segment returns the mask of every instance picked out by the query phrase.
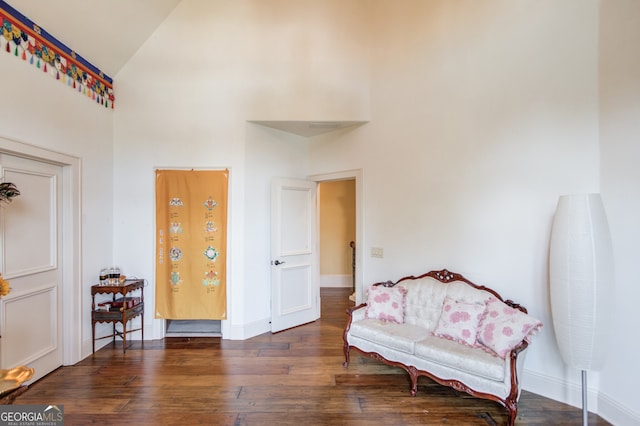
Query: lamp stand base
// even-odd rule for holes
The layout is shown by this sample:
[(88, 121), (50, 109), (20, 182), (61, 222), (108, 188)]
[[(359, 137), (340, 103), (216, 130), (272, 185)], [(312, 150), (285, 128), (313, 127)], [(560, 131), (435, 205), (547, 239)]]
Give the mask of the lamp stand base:
[(588, 417), (587, 394), (587, 372), (586, 370), (582, 370), (582, 396), (583, 426), (587, 426), (588, 424)]

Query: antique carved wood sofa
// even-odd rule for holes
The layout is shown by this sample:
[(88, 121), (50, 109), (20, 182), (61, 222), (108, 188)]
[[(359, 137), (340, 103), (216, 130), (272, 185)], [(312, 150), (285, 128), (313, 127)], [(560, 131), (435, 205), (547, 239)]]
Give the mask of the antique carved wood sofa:
[(519, 377), (522, 373), (525, 354), (531, 337), (543, 324), (529, 316), (525, 308), (509, 300), (504, 301), (498, 293), (486, 287), (474, 284), (459, 274), (442, 270), (403, 278), (396, 282), (376, 283), (367, 289), (365, 303), (347, 310), (349, 317), (344, 334), (345, 368), (350, 362), (350, 350), (354, 348), (366, 355), (407, 371), (411, 381), (411, 394), (415, 396), (418, 386), (418, 376), (426, 376), (439, 383), (478, 397), (498, 402), (508, 410), (508, 424), (513, 425), (517, 414), (517, 403), (520, 393)]

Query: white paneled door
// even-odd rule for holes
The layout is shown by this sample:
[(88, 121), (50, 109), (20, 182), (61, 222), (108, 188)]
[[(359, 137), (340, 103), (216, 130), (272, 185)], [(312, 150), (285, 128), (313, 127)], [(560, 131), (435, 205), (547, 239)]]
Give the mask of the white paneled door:
[(277, 178), (272, 181), (271, 196), (271, 251), (272, 255), (271, 266), (271, 285), (272, 289), (271, 312), (271, 331), (276, 332), (319, 319), (320, 313), (317, 237), (316, 183), (304, 180)]
[(56, 165), (0, 153), (0, 169), (2, 181), (15, 183), (22, 194), (0, 209), (0, 248), (2, 276), (10, 282), (11, 292), (0, 300), (0, 367), (5, 369), (25, 364), (35, 369), (35, 379), (42, 377), (62, 365), (62, 273), (61, 264), (62, 242), (62, 211), (61, 206), (62, 168)]

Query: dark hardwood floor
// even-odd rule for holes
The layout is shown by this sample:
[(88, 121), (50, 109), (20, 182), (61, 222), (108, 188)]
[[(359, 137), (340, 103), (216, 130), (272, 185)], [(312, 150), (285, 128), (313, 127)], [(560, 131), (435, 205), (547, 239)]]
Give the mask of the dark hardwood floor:
[[(421, 377), (417, 397), (410, 397), (408, 376), (403, 370), (387, 366), (353, 351), (349, 368), (343, 368), (342, 333), (347, 317), (344, 310), (349, 306), (348, 289), (322, 289), (322, 318), (316, 322), (275, 334), (268, 333), (243, 341), (231, 341), (214, 338), (169, 338), (157, 341), (134, 341), (123, 356), (120, 341), (108, 345), (74, 366), (62, 367), (34, 384), (15, 400), (15, 404), (56, 404), (64, 406), (65, 425), (196, 425), (446, 425), (501, 425), (506, 423), (506, 411), (496, 403), (476, 399)], [(516, 425), (579, 425), (582, 421), (582, 410), (524, 391), (521, 397)], [(590, 425), (608, 425), (604, 420), (590, 414)]]

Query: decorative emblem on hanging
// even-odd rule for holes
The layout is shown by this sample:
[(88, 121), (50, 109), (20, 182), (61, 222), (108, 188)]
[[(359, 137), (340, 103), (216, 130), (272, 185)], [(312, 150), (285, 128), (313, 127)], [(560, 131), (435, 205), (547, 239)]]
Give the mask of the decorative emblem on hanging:
[(180, 277), (180, 273), (176, 271), (173, 271), (170, 276), (170, 281), (173, 286), (174, 284), (174, 286), (179, 284), (181, 280)]
[(183, 206), (183, 203), (181, 199), (177, 197), (173, 198), (172, 198), (169, 203), (170, 206), (179, 206), (179, 207)]
[(214, 248), (210, 246), (208, 246), (206, 250), (205, 248), (204, 255), (211, 261), (215, 261), (217, 258), (219, 254), (219, 252)]
[(211, 210), (217, 206), (219, 204), (215, 201), (214, 201), (212, 197), (210, 195), (207, 200), (203, 203), (203, 206), (209, 210)]
[(172, 234), (182, 234), (183, 230), (180, 222), (173, 222), (170, 224), (169, 233)]
[(219, 286), (220, 284), (220, 280), (218, 276), (218, 272), (211, 270), (209, 270), (209, 271), (205, 273), (205, 277), (202, 281), (203, 286)]
[(207, 221), (205, 224), (205, 226), (204, 231), (207, 233), (212, 233), (217, 231), (217, 227), (216, 227), (214, 222), (212, 221)]
[(179, 261), (182, 257), (182, 252), (179, 248), (175, 247), (172, 247), (170, 250), (169, 254), (171, 261), (175, 261), (173, 262)]

